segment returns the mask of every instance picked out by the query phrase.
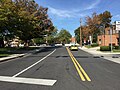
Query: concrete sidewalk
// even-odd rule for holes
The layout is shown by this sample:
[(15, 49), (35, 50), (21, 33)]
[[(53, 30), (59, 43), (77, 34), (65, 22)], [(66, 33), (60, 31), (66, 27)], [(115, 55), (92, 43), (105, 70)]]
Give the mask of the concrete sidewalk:
[(95, 56), (101, 56), (101, 58), (105, 58), (104, 59), (112, 61), (120, 64), (120, 52), (116, 53), (117, 52), (109, 52), (111, 51), (105, 52), (98, 51), (96, 50), (101, 48), (99, 47), (91, 48), (87, 48), (83, 46), (82, 49), (80, 46), (79, 49), (80, 49), (91, 54)]
[(80, 49), (90, 53), (94, 55), (116, 55), (116, 54), (120, 55), (120, 52), (116, 53), (118, 52), (113, 52), (109, 51), (103, 52), (97, 50), (101, 48), (100, 47), (88, 48), (87, 48), (83, 46), (82, 49), (80, 46), (79, 49)]

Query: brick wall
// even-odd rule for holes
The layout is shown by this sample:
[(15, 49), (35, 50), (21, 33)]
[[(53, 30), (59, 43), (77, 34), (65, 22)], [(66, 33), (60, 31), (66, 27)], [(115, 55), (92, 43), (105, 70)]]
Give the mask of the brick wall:
[[(111, 43), (110, 39), (110, 35), (99, 35), (98, 38), (98, 44), (102, 46), (109, 46), (110, 42)], [(112, 35), (112, 44), (114, 45), (118, 45), (118, 39), (117, 41), (118, 35), (119, 34), (114, 34), (116, 35)]]
[(77, 42), (76, 41), (76, 40), (73, 36), (71, 39), (72, 44), (73, 43)]

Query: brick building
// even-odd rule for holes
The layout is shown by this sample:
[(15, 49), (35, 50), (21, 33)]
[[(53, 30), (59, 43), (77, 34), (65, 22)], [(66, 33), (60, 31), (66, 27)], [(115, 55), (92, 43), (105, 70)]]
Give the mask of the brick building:
[(71, 40), (71, 43), (76, 43), (76, 41), (75, 37), (73, 37), (69, 40)]
[[(105, 34), (102, 34), (98, 36), (98, 44), (101, 46), (109, 46), (111, 44), (110, 35), (110, 28), (106, 28), (105, 30)], [(119, 33), (118, 35), (119, 31), (115, 30), (115, 26), (112, 30), (112, 45), (118, 46), (119, 44)]]

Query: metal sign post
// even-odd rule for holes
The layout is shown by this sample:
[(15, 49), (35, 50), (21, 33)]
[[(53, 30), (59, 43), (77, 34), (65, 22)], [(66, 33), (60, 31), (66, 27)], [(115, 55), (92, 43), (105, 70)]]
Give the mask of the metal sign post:
[(110, 39), (111, 47), (110, 45), (111, 49), (111, 53), (112, 51), (112, 26), (111, 24), (110, 31)]

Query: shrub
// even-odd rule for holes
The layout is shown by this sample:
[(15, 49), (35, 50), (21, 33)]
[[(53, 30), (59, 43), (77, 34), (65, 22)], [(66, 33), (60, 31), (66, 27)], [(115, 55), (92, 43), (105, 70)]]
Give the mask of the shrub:
[(100, 51), (110, 51), (112, 49), (108, 46), (101, 46), (100, 49)]
[(120, 46), (114, 46), (114, 49), (120, 49)]
[(94, 43), (90, 45), (93, 47), (96, 47), (100, 45), (96, 43)]

